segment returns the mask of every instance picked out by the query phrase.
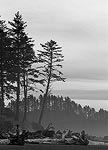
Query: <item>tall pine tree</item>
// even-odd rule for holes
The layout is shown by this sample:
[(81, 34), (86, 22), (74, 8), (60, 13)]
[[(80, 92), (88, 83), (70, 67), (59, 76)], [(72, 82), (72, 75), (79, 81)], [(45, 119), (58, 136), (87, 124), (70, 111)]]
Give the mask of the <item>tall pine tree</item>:
[(22, 62), (22, 66), (21, 64), (22, 68), (22, 84), (24, 88), (24, 115), (23, 120), (24, 122), (27, 118), (27, 99), (28, 83), (28, 76), (30, 73), (29, 69), (30, 70), (32, 70), (32, 66), (34, 62), (35, 64), (36, 60), (35, 53), (33, 49), (34, 43), (33, 45), (33, 40), (26, 35), (24, 35), (23, 38), (23, 45), (24, 45), (23, 49)]
[(42, 72), (41, 71), (41, 75), (43, 75), (44, 80), (46, 84), (46, 89), (44, 94), (43, 105), (42, 103), (42, 108), (39, 119), (39, 124), (41, 124), (42, 120), (45, 107), (45, 106), (47, 102), (47, 98), (50, 93), (49, 94), (50, 90), (51, 84), (56, 81), (63, 81), (66, 79), (62, 77), (63, 73), (57, 68), (62, 68), (62, 65), (60, 64), (63, 60), (63, 56), (64, 57), (61, 52), (62, 52), (61, 47), (59, 47), (55, 41), (51, 40), (51, 41), (44, 44), (45, 45), (41, 44), (41, 45), (43, 49), (44, 50), (38, 50), (38, 54), (41, 65), (39, 68), (40, 68)]
[(9, 23), (11, 26), (11, 28), (9, 29), (12, 41), (12, 46), (11, 44), (12, 49), (11, 53), (12, 61), (12, 70), (13, 74), (14, 82), (16, 82), (16, 98), (17, 96), (16, 101), (16, 113), (15, 120), (19, 121), (19, 109), (20, 93), (21, 82), (22, 68), (22, 60), (24, 56), (25, 50), (25, 48), (24, 48), (26, 44), (26, 42), (24, 42), (25, 31), (26, 25), (27, 27), (26, 22), (23, 21), (22, 15), (19, 14), (19, 12), (17, 12), (14, 17), (13, 22), (9, 22)]
[(13, 42), (12, 43), (11, 47), (12, 47), (11, 55), (12, 59), (11, 63), (12, 67), (11, 66), (14, 77), (13, 78), (13, 82), (15, 82), (17, 86), (16, 87), (16, 93), (17, 97), (16, 102), (16, 115), (15, 120), (19, 121), (19, 106), (20, 96), (21, 86), (25, 87), (24, 88), (24, 101), (25, 105), (24, 110), (24, 116), (23, 121), (26, 120), (27, 104), (27, 92), (29, 89), (29, 84), (30, 80), (33, 83), (37, 82), (40, 83), (43, 81), (41, 80), (37, 80), (39, 72), (38, 70), (32, 68), (32, 66), (33, 64), (38, 62), (34, 52), (33, 47), (34, 46), (32, 38), (30, 38), (29, 39), (28, 34), (25, 33), (25, 29), (27, 25), (26, 26), (26, 22), (23, 21), (22, 15), (18, 14), (20, 13), (18, 11), (15, 15), (13, 22), (9, 22), (10, 26), (11, 24), (10, 33), (11, 37)]

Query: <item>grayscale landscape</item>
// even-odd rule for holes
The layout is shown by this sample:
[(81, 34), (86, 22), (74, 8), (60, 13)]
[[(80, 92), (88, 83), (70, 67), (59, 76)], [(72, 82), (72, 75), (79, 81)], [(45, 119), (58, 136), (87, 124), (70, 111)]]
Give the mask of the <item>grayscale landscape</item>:
[(108, 149), (108, 7), (108, 0), (33, 0), (29, 1), (25, 0), (21, 0), (17, 1), (13, 0), (1, 0), (0, 3), (0, 149), (7, 150), (13, 149), (40, 150), (57, 150), (61, 149), (66, 150), (101, 150)]

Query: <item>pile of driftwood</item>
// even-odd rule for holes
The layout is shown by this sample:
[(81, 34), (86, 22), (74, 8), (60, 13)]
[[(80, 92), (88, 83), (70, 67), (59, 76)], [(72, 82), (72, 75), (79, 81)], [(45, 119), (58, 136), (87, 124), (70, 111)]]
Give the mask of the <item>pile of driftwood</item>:
[(86, 135), (84, 130), (80, 133), (71, 132), (70, 130), (62, 132), (61, 131), (57, 131), (56, 133), (46, 130), (43, 131), (45, 132), (41, 131), (43, 132), (38, 131), (34, 133), (29, 133), (28, 138), (30, 140), (25, 140), (29, 143), (40, 144), (44, 143), (45, 145), (45, 143), (48, 144), (61, 144), (76, 145), (88, 145), (89, 143), (89, 141)]
[(9, 140), (9, 144), (14, 145), (24, 145), (26, 141), (28, 143), (40, 144), (44, 143), (49, 144), (62, 144), (79, 145), (88, 145), (89, 143), (89, 141), (86, 134), (84, 130), (80, 133), (77, 133), (70, 130), (65, 130), (61, 132), (60, 130), (59, 130), (55, 132), (55, 130), (53, 126), (51, 125), (53, 124), (49, 124), (47, 128), (45, 129), (34, 132), (30, 132), (25, 130), (22, 130), (22, 132), (20, 132), (19, 127), (19, 125), (16, 125), (16, 131), (15, 133), (9, 132), (7, 137)]
[(76, 133), (70, 130), (65, 130), (62, 132), (59, 130), (55, 132), (55, 130), (53, 126), (51, 125), (53, 124), (49, 124), (47, 128), (46, 129), (34, 132), (29, 132), (28, 135), (28, 139), (32, 139), (27, 141), (30, 143), (41, 143), (56, 144), (68, 144), (72, 145), (70, 144), (79, 145), (88, 145), (89, 143), (89, 141), (86, 134), (84, 130), (82, 131), (80, 132), (82, 133)]

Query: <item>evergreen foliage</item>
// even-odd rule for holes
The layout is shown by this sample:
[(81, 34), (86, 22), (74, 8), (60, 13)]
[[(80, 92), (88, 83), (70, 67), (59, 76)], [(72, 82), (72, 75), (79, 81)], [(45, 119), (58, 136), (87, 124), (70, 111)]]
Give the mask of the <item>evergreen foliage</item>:
[(4, 99), (5, 95), (8, 96), (9, 90), (7, 85), (8, 85), (7, 79), (8, 77), (10, 65), (9, 67), (9, 59), (10, 55), (9, 50), (10, 50), (11, 40), (8, 33), (7, 27), (5, 23), (5, 21), (1, 20), (0, 21), (0, 91), (1, 89), (0, 96), (0, 110), (1, 114), (2, 114), (4, 106)]
[(56, 81), (63, 81), (66, 79), (62, 77), (63, 73), (57, 68), (62, 68), (62, 65), (60, 64), (63, 60), (63, 56), (64, 57), (61, 52), (62, 52), (61, 47), (59, 47), (55, 41), (51, 40), (51, 41), (44, 44), (39, 44), (42, 46), (43, 50), (38, 50), (38, 54), (39, 60), (42, 65), (39, 67), (41, 71), (41, 75), (43, 76), (46, 86), (45, 93), (44, 92), (44, 97), (43, 101), (42, 108), (39, 119), (39, 123), (40, 125), (43, 117), (43, 115), (44, 111), (47, 99), (47, 98), (50, 93), (51, 84)]
[[(27, 93), (29, 81), (34, 82), (32, 81), (37, 82), (35, 81), (40, 82), (34, 78), (38, 78), (38, 74), (36, 77), (37, 70), (36, 69), (32, 69), (32, 64), (36, 62), (38, 62), (37, 61), (34, 50), (33, 49), (34, 44), (32, 43), (34, 42), (31, 37), (30, 39), (28, 36), (25, 32), (25, 28), (27, 27), (26, 22), (23, 21), (22, 15), (18, 14), (20, 13), (18, 11), (15, 15), (13, 22), (9, 22), (9, 23), (11, 26), (10, 30), (9, 28), (11, 38), (12, 40), (12, 46), (11, 44), (12, 49), (11, 53), (12, 61), (11, 66), (12, 64), (11, 70), (13, 73), (13, 79), (12, 79), (14, 83), (16, 83), (17, 87), (16, 85), (17, 104), (16, 102), (16, 120), (19, 120), (19, 103), (20, 99), (21, 87), (22, 85), (24, 88), (24, 93), (25, 107), (24, 120), (26, 120), (26, 107)], [(29, 77), (30, 74), (30, 79)], [(32, 71), (32, 75), (31, 73)]]

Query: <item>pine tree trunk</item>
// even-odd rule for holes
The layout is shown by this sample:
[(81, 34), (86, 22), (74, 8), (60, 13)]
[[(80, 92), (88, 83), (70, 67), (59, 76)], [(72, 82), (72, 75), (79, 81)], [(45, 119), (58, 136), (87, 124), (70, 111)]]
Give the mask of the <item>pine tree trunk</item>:
[(0, 103), (1, 107), (0, 105), (1, 111), (0, 109), (1, 113), (1, 117), (3, 112), (4, 106), (4, 84), (3, 71), (3, 48), (1, 48), (1, 84), (0, 82), (1, 86), (1, 102)]
[(20, 62), (20, 59), (19, 61), (20, 56), (20, 52), (19, 39), (19, 32), (17, 35), (18, 39), (17, 48), (18, 53), (17, 56), (18, 54), (17, 63), (17, 91), (16, 95), (17, 93), (16, 106), (16, 111), (15, 120), (18, 121), (19, 121), (19, 108), (20, 94), (20, 64), (19, 66)]
[(48, 93), (50, 80), (49, 81), (47, 85), (46, 92), (44, 96), (42, 107), (41, 112), (40, 114), (38, 123), (41, 125), (42, 120), (45, 107), (47, 100)]
[(27, 81), (25, 73), (24, 74), (23, 78), (24, 82), (24, 114), (23, 121), (27, 120)]
[(4, 106), (4, 89), (3, 85), (4, 87), (3, 80), (3, 73), (1, 71), (1, 104), (0, 102), (1, 106), (0, 105), (1, 109), (0, 112), (1, 110), (1, 115), (2, 117)]
[(45, 107), (47, 100), (49, 88), (51, 79), (52, 67), (52, 56), (53, 54), (51, 50), (51, 56), (50, 69), (48, 81), (45, 94), (44, 96), (43, 105), (42, 103), (42, 108), (39, 119), (38, 123), (41, 125), (42, 120)]
[(19, 108), (20, 94), (20, 75), (18, 71), (17, 78), (17, 93), (15, 94), (17, 94), (16, 107), (16, 113), (15, 120), (18, 121), (19, 121)]

